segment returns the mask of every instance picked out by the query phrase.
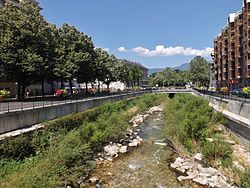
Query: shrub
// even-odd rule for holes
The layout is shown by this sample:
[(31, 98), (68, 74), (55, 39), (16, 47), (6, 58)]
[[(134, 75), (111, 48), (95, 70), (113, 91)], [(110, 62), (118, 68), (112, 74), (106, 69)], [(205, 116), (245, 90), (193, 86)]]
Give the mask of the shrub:
[(65, 89), (59, 89), (55, 91), (55, 95), (57, 96), (66, 97), (68, 96), (68, 91)]
[(9, 95), (9, 91), (5, 90), (0, 90), (0, 99), (3, 99), (8, 97)]
[(200, 98), (193, 96), (189, 94), (178, 94), (174, 99), (169, 101), (165, 110), (166, 126), (164, 130), (164, 134), (169, 136), (173, 139), (177, 140), (179, 143), (184, 145), (189, 152), (193, 152), (200, 148), (195, 147), (197, 144), (205, 142), (208, 135), (214, 133), (210, 129), (211, 125), (221, 122), (224, 119), (216, 113), (214, 113), (212, 108), (208, 104), (208, 102)]
[(212, 161), (218, 159), (220, 159), (223, 165), (231, 165), (232, 163), (232, 152), (233, 152), (232, 148), (230, 144), (225, 142), (223, 137), (222, 137), (219, 135), (216, 134), (212, 137), (213, 141), (211, 142), (205, 142), (205, 143), (202, 147), (202, 152), (205, 156), (207, 159)]
[(221, 90), (221, 92), (226, 93), (229, 91), (227, 87), (222, 87)]
[(248, 87), (244, 87), (242, 91), (243, 91), (244, 94), (249, 94), (250, 93), (250, 89)]
[(249, 188), (250, 186), (250, 169), (248, 169), (241, 175), (240, 180), (241, 178), (241, 187), (244, 188)]

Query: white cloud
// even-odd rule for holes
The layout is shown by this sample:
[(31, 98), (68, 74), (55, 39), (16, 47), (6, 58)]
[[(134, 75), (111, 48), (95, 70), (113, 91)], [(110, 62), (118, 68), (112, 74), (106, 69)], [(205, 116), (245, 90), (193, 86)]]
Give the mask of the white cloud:
[(117, 50), (120, 52), (127, 52), (128, 50), (124, 47), (119, 47)]
[(176, 55), (193, 56), (210, 56), (213, 50), (213, 48), (208, 47), (200, 50), (198, 49), (194, 49), (190, 47), (186, 48), (182, 46), (170, 47), (166, 47), (163, 45), (157, 45), (154, 50), (150, 50), (146, 48), (142, 47), (137, 47), (132, 49), (131, 51), (134, 52), (139, 55), (148, 57), (163, 56), (172, 56)]
[(109, 52), (111, 50), (108, 48), (102, 48), (104, 51)]
[(103, 48), (98, 46), (96, 47), (95, 48), (95, 49), (100, 48), (105, 51), (108, 52), (111, 50), (108, 48)]

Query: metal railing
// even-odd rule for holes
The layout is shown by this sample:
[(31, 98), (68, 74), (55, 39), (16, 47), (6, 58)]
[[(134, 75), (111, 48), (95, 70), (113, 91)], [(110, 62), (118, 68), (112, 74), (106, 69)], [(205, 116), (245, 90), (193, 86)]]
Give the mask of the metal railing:
[(250, 95), (248, 94), (241, 94), (235, 95), (237, 94), (229, 93), (225, 94), (221, 92), (216, 92), (204, 90), (193, 89), (196, 91), (201, 94), (209, 95), (215, 97), (222, 99), (232, 100), (246, 103), (250, 103)]
[(143, 93), (147, 93), (149, 91), (142, 91), (138, 92), (134, 92), (118, 94), (113, 94), (102, 96), (96, 96), (85, 98), (71, 98), (69, 99), (52, 101), (52, 100), (32, 101), (16, 101), (0, 102), (0, 114), (15, 112), (19, 112), (22, 111), (48, 107), (66, 104), (81, 102), (94, 100), (97, 99), (107, 98), (114, 97), (132, 95), (138, 95)]

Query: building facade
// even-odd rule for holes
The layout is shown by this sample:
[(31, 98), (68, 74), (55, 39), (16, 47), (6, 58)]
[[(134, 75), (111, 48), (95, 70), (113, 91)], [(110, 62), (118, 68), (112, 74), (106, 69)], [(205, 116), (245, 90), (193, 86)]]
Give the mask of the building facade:
[(243, 8), (239, 12), (230, 14), (228, 18), (228, 24), (223, 28), (221, 33), (215, 38), (214, 43), (214, 63), (213, 67), (214, 71), (214, 78), (216, 82), (217, 89), (220, 89), (222, 87), (228, 87), (231, 91), (237, 88), (248, 87), (250, 86), (250, 0), (243, 0)]
[(138, 65), (141, 70), (142, 70), (143, 74), (142, 78), (139, 82), (139, 86), (147, 86), (148, 84), (148, 69), (140, 64), (141, 63), (131, 61), (124, 59), (123, 62), (127, 64), (134, 65), (132, 64)]

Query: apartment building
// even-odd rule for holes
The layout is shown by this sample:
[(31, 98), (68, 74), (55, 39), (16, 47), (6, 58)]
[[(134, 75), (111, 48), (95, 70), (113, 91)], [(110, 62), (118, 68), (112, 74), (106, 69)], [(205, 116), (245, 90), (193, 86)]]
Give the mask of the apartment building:
[(227, 87), (231, 90), (243, 87), (250, 86), (250, 0), (243, 0), (243, 8), (239, 12), (230, 14), (228, 18), (228, 24), (223, 28), (221, 33), (215, 38), (214, 43), (214, 63), (213, 67), (214, 73), (214, 77), (218, 90), (222, 87)]

